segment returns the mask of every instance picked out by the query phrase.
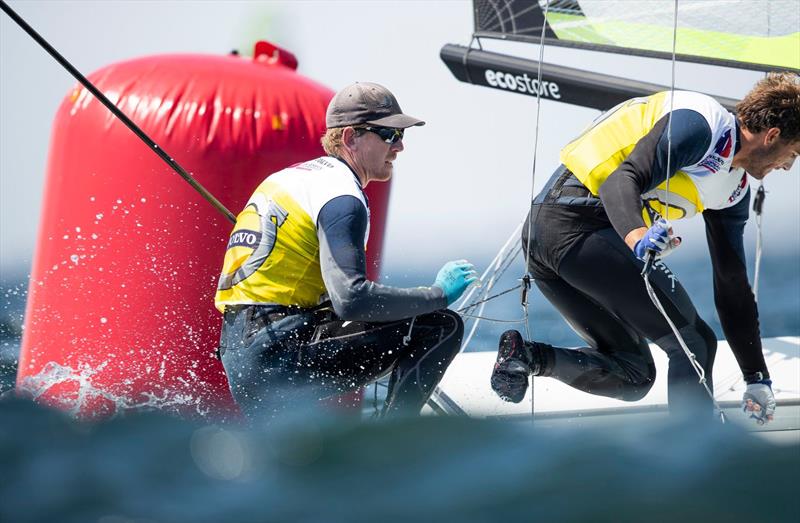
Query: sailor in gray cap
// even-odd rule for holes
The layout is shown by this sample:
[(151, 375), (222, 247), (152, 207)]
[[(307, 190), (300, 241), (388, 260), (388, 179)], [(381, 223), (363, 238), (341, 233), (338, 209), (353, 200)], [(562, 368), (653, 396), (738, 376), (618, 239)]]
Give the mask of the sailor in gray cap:
[(425, 122), (403, 113), (393, 93), (379, 84), (363, 82), (350, 85), (338, 92), (329, 104), (322, 144), (327, 155), (270, 175), (256, 190), (231, 233), (215, 302), (224, 315), (220, 352), (234, 396), (248, 417), (279, 414), (288, 407), (355, 390), (389, 373), (390, 377), (384, 415), (418, 414), (460, 348), (464, 326), (458, 314), (447, 309), (476, 278), (474, 267), (463, 259), (445, 263), (430, 287), (400, 288), (383, 285), (367, 279), (365, 248), (369, 232), (369, 204), (362, 190), (370, 183), (389, 180), (398, 154), (403, 151), (404, 130)]

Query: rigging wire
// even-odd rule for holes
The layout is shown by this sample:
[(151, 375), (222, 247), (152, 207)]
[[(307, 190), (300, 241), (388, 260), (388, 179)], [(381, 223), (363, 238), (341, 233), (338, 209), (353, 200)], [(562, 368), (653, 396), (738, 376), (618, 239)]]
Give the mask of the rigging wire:
[(470, 304), (458, 310), (468, 312), (474, 312), (474, 308), (479, 305), (485, 303), (498, 296), (505, 294), (511, 290), (504, 291), (498, 295), (487, 297), (496, 283), (497, 283), (521, 251), (521, 246), (506, 252), (506, 253), (490, 266), (496, 267), (489, 278), (487, 283), (480, 292)]
[[(649, 277), (650, 272), (657, 262), (653, 251), (648, 251), (644, 268), (642, 274), (648, 295), (651, 300), (668, 324), (699, 378), (699, 382), (706, 390), (722, 423), (726, 422), (725, 416), (713, 393), (708, 386), (703, 367), (697, 361), (696, 356), (689, 348), (677, 328), (668, 315), (653, 289)], [(675, 81), (676, 48), (677, 34), (678, 4), (679, 0), (675, 0), (674, 4), (672, 57), (670, 103), (670, 108), (667, 127), (667, 138), (668, 146), (666, 172), (665, 201), (665, 218), (669, 223), (669, 189), (671, 150), (671, 125), (674, 105)], [(672, 238), (668, 236), (668, 242)]]
[[(531, 206), (535, 195), (535, 184), (536, 164), (538, 149), (541, 100), (542, 70), (542, 65), (545, 43), (545, 30), (547, 26), (547, 18), (550, 4), (550, 0), (544, 0), (544, 5), (543, 21), (540, 35), (539, 48), (539, 57), (537, 65), (536, 113), (534, 139), (534, 148), (532, 161), (531, 178), (531, 194), (530, 198)], [(529, 272), (530, 256), (531, 231), (532, 227), (531, 220), (528, 220), (527, 243), (525, 251), (525, 267), (524, 282), (527, 288), (529, 284), (531, 276)], [(529, 341), (532, 337), (530, 332), (528, 306), (527, 299), (524, 299), (522, 304), (525, 320), (526, 337)]]
[(482, 320), (498, 323), (510, 323), (508, 324), (516, 323), (520, 323), (524, 322), (524, 318), (508, 320), (483, 316), (468, 314), (469, 313), (464, 313), (460, 315), (465, 318), (468, 318)]
[[(481, 320), (494, 321), (502, 321), (482, 316), (483, 306), (490, 301), (508, 293), (513, 289), (504, 291), (492, 296), (488, 296), (495, 284), (510, 266), (521, 250), (521, 245), (513, 246), (513, 240), (517, 238), (524, 222), (521, 222), (508, 238), (480, 277), (478, 281), (487, 283), (470, 287), (469, 291), (453, 304), (452, 308), (463, 317), (475, 320), (469, 336), (462, 342), (459, 352), (463, 352), (469, 344)], [(438, 387), (432, 394), (429, 404), (440, 396)], [(378, 380), (375, 384), (373, 405), (377, 405), (377, 394)], [(469, 313), (480, 305), (481, 307), (477, 314)]]
[(756, 242), (756, 248), (753, 291), (754, 297), (757, 304), (758, 301), (759, 279), (763, 245), (762, 230), (762, 216), (765, 194), (764, 183), (762, 178), (756, 193), (753, 204), (753, 210), (756, 216), (757, 233)]
[[(488, 295), (496, 284), (511, 265), (521, 251), (521, 246), (516, 246), (509, 249), (508, 246), (518, 234), (522, 226), (522, 222), (515, 230), (481, 276), (480, 280), (486, 282), (482, 287), (482, 289), (470, 304), (460, 307), (455, 307), (459, 312), (464, 311), (471, 315), (482, 316), (485, 305), (489, 300)], [(474, 322), (468, 335), (462, 344), (462, 351), (468, 346), (472, 339), (482, 318), (479, 318)], [(473, 288), (470, 293), (468, 299), (474, 294), (475, 288)], [(473, 313), (475, 308), (480, 305), (477, 313)], [(503, 291), (500, 295), (507, 293), (509, 291)], [(463, 299), (459, 304), (465, 303)]]
[(522, 287), (522, 284), (513, 287), (499, 293), (474, 303), (467, 307), (460, 309), (456, 310), (456, 312), (467, 314), (467, 310), (472, 307), (478, 304), (490, 301), (501, 296), (518, 289)]
[[(762, 217), (763, 207), (766, 195), (763, 178), (761, 178), (753, 203), (753, 210), (756, 216), (757, 231), (754, 276), (752, 291), (757, 305), (758, 297), (760, 269), (763, 246), (762, 227)], [(772, 26), (770, 18), (771, 16), (771, 9), (767, 9), (768, 23), (767, 21), (768, 36), (771, 36), (770, 31)], [(769, 73), (765, 72), (763, 78), (767, 78)]]
[[(535, 185), (536, 163), (538, 149), (539, 135), (539, 128), (541, 101), (542, 67), (545, 43), (545, 30), (547, 26), (547, 22), (550, 0), (544, 0), (545, 4), (539, 46), (539, 59), (537, 65), (537, 80), (536, 99), (537, 105), (535, 125), (534, 144), (534, 150), (532, 162), (531, 179), (531, 195), (530, 200), (531, 208), (535, 195)], [(521, 305), (523, 309), (524, 321), (527, 340), (532, 340), (529, 318), (528, 297), (528, 290), (530, 286), (531, 276), (529, 268), (531, 252), (530, 248), (531, 236), (531, 220), (528, 218), (528, 226), (527, 245), (525, 251), (525, 273), (523, 277), (523, 282), (524, 286), (522, 294)], [(531, 421), (533, 422), (535, 413), (534, 400), (534, 392), (533, 383), (531, 383)]]
[(674, 6), (672, 50), (671, 69), (670, 106), (667, 127), (667, 140), (668, 144), (666, 170), (665, 200), (664, 217), (669, 223), (670, 177), (672, 136), (671, 132), (674, 106), (676, 59), (677, 26), (678, 10), (678, 0), (674, 0)]
[[(520, 250), (518, 248), (513, 256), (508, 256), (504, 259), (498, 260), (495, 270), (489, 280), (486, 291), (483, 293), (487, 293), (502, 276), (510, 266), (513, 261)], [(481, 319), (485, 319), (482, 316), (488, 298), (480, 301), (480, 307), (475, 315), (481, 318), (476, 320), (471, 329), (469, 334), (465, 339), (465, 343), (461, 346), (466, 347), (474, 335)]]
[[(484, 272), (479, 279), (480, 281), (484, 281), (489, 273), (492, 267), (499, 259), (503, 258), (511, 243), (518, 235), (524, 222), (521, 222), (515, 229), (507, 239), (495, 257), (490, 263), (488, 267)], [(464, 307), (467, 303), (478, 290), (480, 287), (476, 286), (472, 286), (469, 291), (454, 304), (453, 308), (457, 310)]]

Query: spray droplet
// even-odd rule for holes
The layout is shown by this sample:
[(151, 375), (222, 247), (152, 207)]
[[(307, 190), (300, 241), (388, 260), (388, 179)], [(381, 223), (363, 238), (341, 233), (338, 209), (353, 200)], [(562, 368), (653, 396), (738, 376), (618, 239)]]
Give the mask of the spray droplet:
[(104, 324), (108, 322), (107, 318), (103, 317), (101, 317), (100, 320), (101, 323)]
[(74, 254), (70, 256), (70, 259), (73, 263), (77, 265), (79, 260), (79, 256), (75, 254)]

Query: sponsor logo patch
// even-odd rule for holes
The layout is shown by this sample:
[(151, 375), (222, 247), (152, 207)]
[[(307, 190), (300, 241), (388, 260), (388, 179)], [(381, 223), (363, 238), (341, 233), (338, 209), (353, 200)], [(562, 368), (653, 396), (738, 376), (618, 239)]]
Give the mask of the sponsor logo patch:
[(490, 86), (526, 94), (536, 95), (538, 90), (540, 96), (547, 98), (557, 99), (561, 99), (560, 88), (557, 83), (550, 81), (542, 81), (540, 85), (538, 80), (534, 78), (530, 78), (527, 74), (517, 75), (501, 71), (496, 71), (489, 69), (485, 69), (485, 80)]
[(718, 172), (723, 166), (730, 155), (732, 148), (732, 140), (731, 129), (729, 129), (724, 132), (715, 145), (713, 153), (704, 159), (699, 165), (712, 173)]
[(261, 232), (251, 230), (241, 229), (231, 234), (227, 247), (229, 249), (236, 247), (242, 247), (255, 248), (258, 244), (261, 238)]
[(322, 158), (317, 158), (317, 159), (305, 162), (293, 164), (290, 168), (307, 171), (318, 171), (324, 168), (332, 168), (335, 166), (330, 162)]
[(745, 189), (747, 185), (747, 175), (745, 171), (739, 184), (733, 192), (729, 198), (727, 202), (732, 203), (737, 200), (742, 193)]

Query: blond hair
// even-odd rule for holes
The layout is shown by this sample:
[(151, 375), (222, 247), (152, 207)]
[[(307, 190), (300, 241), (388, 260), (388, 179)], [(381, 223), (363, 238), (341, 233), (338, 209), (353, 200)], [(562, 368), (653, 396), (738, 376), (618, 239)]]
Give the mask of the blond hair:
[(737, 115), (742, 125), (749, 131), (756, 133), (772, 128), (778, 128), (781, 132), (781, 138), (789, 142), (800, 140), (800, 76), (790, 72), (768, 73), (764, 79), (760, 80), (748, 94), (736, 106)]
[(337, 128), (331, 128), (327, 129), (325, 134), (321, 137), (321, 145), (328, 156), (338, 156), (343, 143), (342, 138), (344, 127)]

